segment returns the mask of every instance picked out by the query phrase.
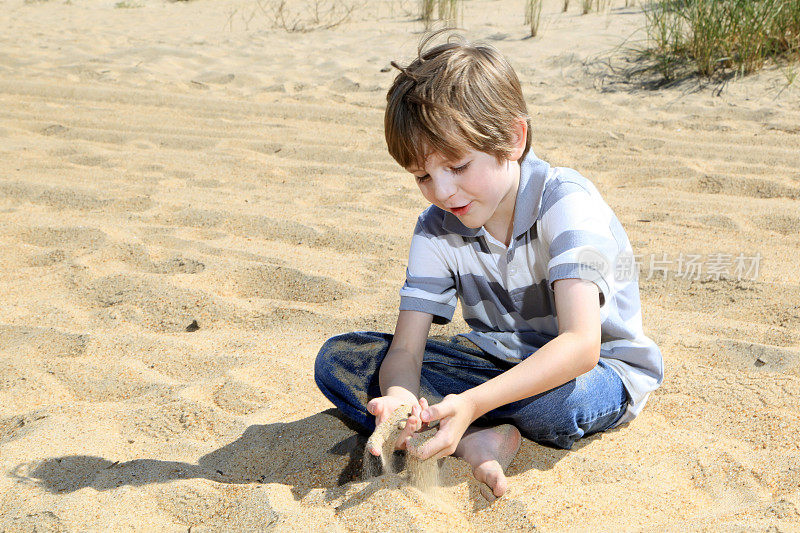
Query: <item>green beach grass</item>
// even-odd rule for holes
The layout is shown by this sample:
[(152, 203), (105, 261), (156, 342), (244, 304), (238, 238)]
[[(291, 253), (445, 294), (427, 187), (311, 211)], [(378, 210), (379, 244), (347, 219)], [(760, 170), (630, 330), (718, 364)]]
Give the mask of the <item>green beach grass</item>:
[(688, 75), (711, 77), (718, 75), (747, 74), (760, 69), (768, 62), (796, 61), (800, 56), (800, 0), (662, 0), (646, 5), (648, 46), (642, 56), (653, 61), (656, 69), (667, 81)]

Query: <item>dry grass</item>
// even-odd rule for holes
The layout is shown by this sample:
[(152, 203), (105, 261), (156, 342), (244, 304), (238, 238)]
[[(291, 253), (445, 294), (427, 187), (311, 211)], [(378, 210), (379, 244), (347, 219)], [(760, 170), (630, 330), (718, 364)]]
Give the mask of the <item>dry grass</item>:
[(542, 0), (526, 0), (525, 7), (525, 24), (530, 26), (530, 36), (533, 37), (537, 36), (539, 30), (539, 26), (541, 18), (542, 8)]
[(434, 22), (438, 20), (449, 26), (455, 26), (459, 24), (461, 20), (463, 11), (463, 0), (420, 0), (420, 5), (419, 18), (424, 24), (426, 29), (429, 29)]
[[(582, 10), (582, 14), (587, 14), (593, 11), (602, 12), (606, 10), (611, 4), (611, 0), (582, 0), (581, 5)], [(627, 0), (626, 3), (627, 6)]]
[(299, 32), (305, 32), (322, 29), (329, 29), (340, 25), (348, 21), (355, 12), (366, 5), (366, 0), (359, 1), (335, 0), (313, 0), (309, 2), (296, 2), (288, 0), (256, 0), (257, 8), (273, 22), (273, 27), (282, 29), (290, 33)]

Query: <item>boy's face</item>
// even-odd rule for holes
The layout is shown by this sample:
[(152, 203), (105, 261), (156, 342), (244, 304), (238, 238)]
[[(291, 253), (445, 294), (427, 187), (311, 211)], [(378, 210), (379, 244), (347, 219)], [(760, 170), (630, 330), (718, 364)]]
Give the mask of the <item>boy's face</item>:
[(426, 159), (424, 168), (410, 167), (406, 169), (416, 176), (416, 181), (424, 197), (432, 204), (457, 216), (464, 225), (471, 228), (479, 228), (486, 225), (498, 227), (510, 224), (513, 220), (513, 214), (519, 177), (518, 166), (506, 161), (499, 164), (494, 155), (479, 151), (471, 150), (458, 160), (449, 161), (437, 154), (432, 154)]

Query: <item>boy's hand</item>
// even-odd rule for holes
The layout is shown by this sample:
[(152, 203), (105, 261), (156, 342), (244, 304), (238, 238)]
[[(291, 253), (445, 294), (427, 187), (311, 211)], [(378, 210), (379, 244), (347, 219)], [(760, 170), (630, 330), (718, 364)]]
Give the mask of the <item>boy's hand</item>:
[(439, 403), (428, 407), (423, 398), (420, 403), (424, 405), (420, 416), (421, 424), (429, 424), (439, 419), (439, 428), (434, 437), (418, 449), (409, 448), (409, 451), (421, 459), (427, 459), (432, 457), (437, 459), (454, 453), (465, 431), (474, 420), (476, 408), (473, 404), (461, 395), (453, 394), (447, 396)]
[[(408, 419), (395, 444), (395, 449), (405, 449), (407, 439), (411, 434), (422, 426), (419, 416), (422, 410), (422, 408), (417, 400), (413, 395), (409, 394), (409, 398), (401, 398), (389, 395), (376, 398), (367, 403), (367, 408), (368, 412), (376, 417), (376, 428), (391, 417), (392, 413), (400, 406), (404, 404), (408, 404), (412, 405), (412, 412)], [(382, 437), (378, 435), (376, 430), (371, 439), (376, 445), (368, 451), (375, 456), (380, 456), (383, 442)]]

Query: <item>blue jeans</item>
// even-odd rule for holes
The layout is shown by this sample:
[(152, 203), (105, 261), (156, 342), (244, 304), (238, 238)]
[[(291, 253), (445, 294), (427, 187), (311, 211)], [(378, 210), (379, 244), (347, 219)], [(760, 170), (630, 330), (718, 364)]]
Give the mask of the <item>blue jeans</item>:
[[(523, 436), (537, 442), (569, 450), (575, 441), (586, 435), (607, 429), (620, 419), (627, 407), (628, 395), (618, 374), (601, 360), (594, 369), (560, 386), (540, 394), (496, 408), (475, 421), (475, 425), (496, 425), (510, 423), (517, 427)], [(349, 419), (368, 434), (374, 430), (375, 418), (366, 411), (366, 404), (370, 399), (381, 396), (378, 377), (378, 371), (391, 343), (392, 334), (360, 331), (336, 336), (326, 341), (320, 350), (315, 363), (315, 380), (322, 393)], [(500, 374), (515, 365), (487, 353), (463, 336), (449, 337), (431, 337), (427, 340), (421, 371), (419, 394), (434, 405), (448, 394), (459, 394)]]

